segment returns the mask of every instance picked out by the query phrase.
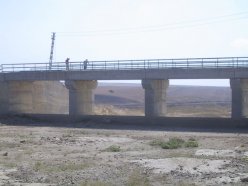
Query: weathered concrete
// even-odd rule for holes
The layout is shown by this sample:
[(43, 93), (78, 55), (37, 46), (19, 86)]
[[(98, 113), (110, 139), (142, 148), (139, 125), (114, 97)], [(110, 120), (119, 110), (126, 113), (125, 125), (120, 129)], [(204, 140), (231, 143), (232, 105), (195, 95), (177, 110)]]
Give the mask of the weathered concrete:
[(68, 113), (68, 90), (64, 86), (64, 85), (59, 82), (49, 81), (42, 81), (38, 82), (30, 81), (4, 81), (0, 83), (0, 114), (28, 113), (51, 114), (60, 114), (64, 113), (64, 114)]
[(167, 111), (166, 104), (166, 92), (169, 85), (169, 80), (142, 80), (142, 86), (145, 90), (145, 116), (151, 117), (152, 116), (166, 116), (166, 109)]
[(4, 113), (33, 113), (33, 99), (32, 95), (33, 85), (33, 81), (10, 81), (2, 83), (5, 88), (3, 91), (1, 88), (1, 94), (5, 100), (5, 103), (1, 111)]
[(72, 115), (91, 115), (93, 110), (94, 97), (93, 94), (93, 89), (95, 89), (97, 85), (97, 81), (87, 81), (83, 80), (85, 81), (65, 81), (65, 83), (66, 87), (69, 89), (69, 114)]
[(69, 104), (69, 96), (68, 89), (61, 82), (55, 81), (35, 81), (33, 87), (32, 93), (33, 99), (33, 113), (55, 114), (68, 114), (69, 112), (68, 106)]
[(232, 118), (247, 118), (248, 116), (248, 79), (232, 79), (230, 80), (230, 84), (232, 91)]

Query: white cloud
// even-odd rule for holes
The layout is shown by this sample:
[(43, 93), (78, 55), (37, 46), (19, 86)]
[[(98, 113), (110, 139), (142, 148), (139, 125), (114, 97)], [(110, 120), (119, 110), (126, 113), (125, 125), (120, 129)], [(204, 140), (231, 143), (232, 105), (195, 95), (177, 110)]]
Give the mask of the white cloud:
[(239, 49), (243, 49), (248, 48), (248, 38), (239, 38), (235, 39), (234, 41), (232, 41), (230, 45), (232, 46), (230, 47), (238, 48)]

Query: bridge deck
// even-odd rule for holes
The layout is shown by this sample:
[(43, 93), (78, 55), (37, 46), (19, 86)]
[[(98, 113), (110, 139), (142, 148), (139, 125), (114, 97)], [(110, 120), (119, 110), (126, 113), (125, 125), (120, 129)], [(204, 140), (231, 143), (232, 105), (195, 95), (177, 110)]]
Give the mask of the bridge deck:
[(88, 61), (87, 66), (84, 61), (78, 62), (70, 62), (68, 66), (63, 62), (57, 62), (49, 66), (49, 63), (33, 63), (11, 64), (2, 64), (0, 67), (0, 80), (63, 80), (67, 79), (76, 80), (114, 80), (147, 79), (217, 79), (240, 78), (248, 78), (248, 57), (223, 57), (221, 58), (192, 58), (170, 59), (160, 59), (138, 60), (123, 60), (101, 61)]

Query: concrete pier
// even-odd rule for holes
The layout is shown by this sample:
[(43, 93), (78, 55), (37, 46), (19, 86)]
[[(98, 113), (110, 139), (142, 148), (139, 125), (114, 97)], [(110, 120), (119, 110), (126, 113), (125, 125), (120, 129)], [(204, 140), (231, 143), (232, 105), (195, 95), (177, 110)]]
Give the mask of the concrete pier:
[(230, 84), (232, 91), (232, 118), (248, 118), (248, 79), (230, 79)]
[(142, 86), (145, 90), (145, 116), (166, 116), (166, 112), (167, 108), (166, 103), (166, 92), (169, 85), (169, 80), (149, 80), (145, 79), (147, 80), (142, 80)]
[(94, 100), (93, 91), (97, 86), (97, 81), (92, 80), (88, 81), (87, 80), (83, 80), (81, 81), (65, 81), (65, 84), (66, 86), (69, 90), (69, 114), (72, 115), (89, 115), (93, 114), (93, 104)]

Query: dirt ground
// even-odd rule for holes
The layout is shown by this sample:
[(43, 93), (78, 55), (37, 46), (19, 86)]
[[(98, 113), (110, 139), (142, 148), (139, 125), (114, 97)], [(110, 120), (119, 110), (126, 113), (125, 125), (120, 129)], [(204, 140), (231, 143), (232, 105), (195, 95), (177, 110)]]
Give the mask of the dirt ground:
[[(70, 185), (93, 186), (118, 185), (128, 186), (151, 185), (157, 186), (162, 185), (177, 185), (181, 186), (192, 185), (248, 185), (248, 134), (236, 133), (175, 132), (161, 131), (117, 130), (81, 128), (51, 127), (31, 126), (12, 126), (2, 123), (0, 126), (0, 185), (32, 185), (36, 186), (55, 185)], [(198, 147), (181, 147), (177, 149), (164, 149), (154, 143), (158, 141), (167, 141), (174, 137), (186, 141), (192, 138), (198, 145)]]

